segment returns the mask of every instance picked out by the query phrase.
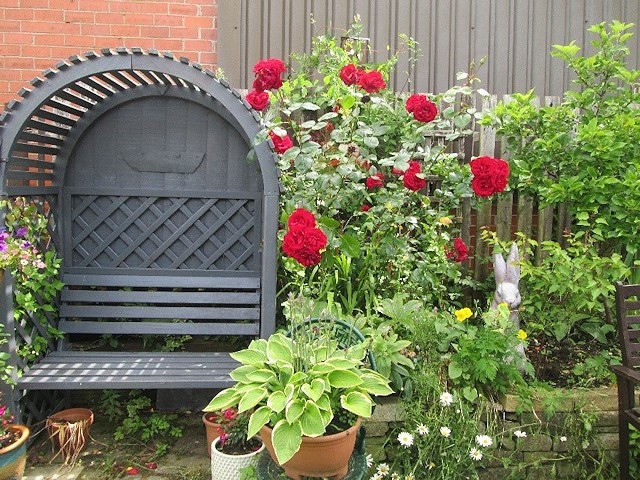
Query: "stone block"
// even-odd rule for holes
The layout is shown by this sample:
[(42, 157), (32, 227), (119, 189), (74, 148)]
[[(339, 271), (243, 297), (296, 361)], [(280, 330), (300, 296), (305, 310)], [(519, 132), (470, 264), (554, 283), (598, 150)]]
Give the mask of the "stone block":
[(500, 467), (494, 468), (486, 468), (478, 471), (478, 480), (495, 480), (504, 478), (508, 478), (511, 473), (512, 475), (512, 470)]
[(547, 452), (551, 451), (553, 445), (551, 436), (543, 434), (534, 434), (529, 435), (525, 438), (518, 439), (517, 444), (517, 449), (524, 452)]
[(613, 388), (598, 388), (574, 392), (576, 409), (580, 409), (584, 411), (592, 412), (613, 411), (617, 411), (618, 404), (617, 401), (617, 390)]
[(371, 438), (367, 437), (365, 443), (365, 449), (367, 454), (371, 454), (373, 458), (374, 462), (381, 462), (387, 460), (385, 448), (386, 442), (384, 437)]
[(531, 467), (527, 468), (526, 477), (525, 475), (526, 480), (547, 480), (556, 478), (555, 470), (552, 465), (545, 465), (543, 466), (535, 467)]
[(401, 402), (397, 396), (393, 396), (389, 397), (384, 397), (377, 399), (377, 404), (370, 420), (377, 422), (395, 422), (402, 421), (403, 417)]
[(364, 425), (366, 429), (367, 439), (374, 437), (384, 437), (389, 430), (389, 423), (386, 422), (372, 421), (370, 419), (364, 421)]

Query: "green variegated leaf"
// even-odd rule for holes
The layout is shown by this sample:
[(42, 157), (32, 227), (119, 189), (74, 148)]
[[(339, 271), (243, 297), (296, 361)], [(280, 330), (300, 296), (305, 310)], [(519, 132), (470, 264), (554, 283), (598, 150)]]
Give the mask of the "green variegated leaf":
[(251, 409), (254, 407), (265, 398), (267, 397), (268, 393), (266, 388), (254, 388), (243, 395), (238, 405), (238, 412), (240, 413)]
[(311, 384), (306, 384), (302, 385), (301, 389), (304, 394), (310, 399), (314, 401), (318, 400), (324, 391), (324, 382), (319, 379), (314, 379)]
[(209, 412), (222, 410), (228, 408), (237, 404), (241, 397), (240, 396), (233, 387), (221, 391), (214, 397), (204, 409), (205, 412)]
[(290, 424), (298, 420), (302, 414), (304, 410), (305, 405), (304, 401), (300, 400), (301, 399), (297, 399), (287, 404), (285, 412), (285, 417)]
[(285, 394), (281, 391), (276, 391), (269, 396), (267, 400), (267, 405), (273, 412), (280, 413), (284, 409), (287, 401)]
[(269, 339), (267, 346), (267, 356), (269, 361), (275, 363), (286, 363), (293, 364), (293, 354), (291, 341), (292, 340), (281, 334), (274, 334)]
[(342, 408), (351, 412), (361, 417), (367, 418), (371, 416), (372, 412), (373, 403), (370, 398), (361, 392), (351, 392), (346, 395), (342, 395), (340, 399)]
[(262, 406), (254, 411), (250, 417), (247, 432), (248, 439), (256, 435), (262, 427), (268, 423), (271, 414), (271, 410), (267, 406)]
[(378, 374), (366, 373), (362, 373), (361, 376), (363, 382), (358, 388), (365, 390), (373, 395), (385, 396), (394, 393), (393, 389), (389, 387), (388, 382), (386, 378)]
[(278, 463), (283, 464), (290, 460), (299, 449), (302, 442), (302, 430), (299, 423), (290, 424), (285, 420), (283, 419), (275, 424), (272, 434), (272, 440)]
[(363, 383), (363, 381), (358, 374), (352, 371), (348, 370), (336, 370), (328, 374), (327, 379), (329, 380), (331, 387), (342, 388), (352, 388), (357, 386)]
[(324, 363), (329, 365), (335, 369), (342, 370), (348, 370), (355, 367), (359, 365), (359, 362), (353, 359), (341, 358), (332, 358)]
[(303, 434), (309, 437), (316, 437), (325, 433), (325, 428), (323, 422), (323, 418), (316, 404), (311, 401), (307, 401), (304, 411), (300, 419)]
[(302, 372), (295, 372), (290, 378), (288, 383), (290, 384), (297, 385), (306, 381), (308, 376), (306, 373)]
[(315, 402), (319, 409), (326, 411), (331, 411), (331, 403), (328, 395), (326, 393), (322, 395), (321, 395), (319, 399)]
[(248, 374), (255, 371), (257, 367), (250, 365), (242, 365), (234, 370), (230, 374), (230, 376), (234, 381), (239, 382), (248, 383), (249, 381), (247, 377), (247, 373)]
[(277, 379), (276, 375), (272, 370), (266, 369), (259, 369), (252, 372), (247, 373), (247, 377), (251, 382), (267, 383), (273, 381)]
[(230, 356), (237, 361), (245, 365), (253, 365), (266, 363), (267, 359), (266, 355), (262, 352), (254, 349), (246, 349), (230, 353)]

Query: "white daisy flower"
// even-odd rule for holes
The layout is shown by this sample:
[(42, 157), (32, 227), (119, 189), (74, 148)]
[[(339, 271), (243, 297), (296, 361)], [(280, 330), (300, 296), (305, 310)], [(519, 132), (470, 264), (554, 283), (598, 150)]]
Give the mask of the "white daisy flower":
[(514, 435), (518, 438), (526, 438), (527, 436), (526, 432), (520, 430), (516, 430), (514, 433)]
[(448, 392), (444, 392), (440, 395), (439, 399), (440, 403), (443, 407), (447, 407), (451, 405), (453, 402), (453, 395)]
[(561, 436), (560, 439), (561, 442), (565, 442), (567, 441), (567, 437), (565, 436)]
[(391, 480), (400, 480), (400, 474), (394, 472), (391, 476)]
[(444, 426), (439, 429), (441, 435), (446, 438), (450, 437), (451, 433), (451, 429), (448, 427)]
[(390, 467), (385, 463), (380, 463), (377, 469), (377, 473), (382, 477), (383, 477), (387, 476), (390, 472)]
[(476, 442), (479, 446), (484, 447), (488, 447), (492, 445), (493, 441), (491, 437), (487, 435), (477, 435), (476, 438)]
[(423, 424), (419, 424), (417, 427), (417, 433), (421, 435), (425, 435), (429, 433), (429, 429)]
[(415, 478), (413, 474), (414, 473), (411, 473), (405, 476), (405, 480), (415, 480)]
[(382, 480), (383, 476), (378, 473), (376, 473), (370, 477), (370, 480)]
[(482, 460), (483, 456), (482, 452), (478, 449), (474, 447), (470, 450), (469, 454), (470, 458), (476, 461)]
[(366, 459), (365, 457), (367, 468), (371, 468), (373, 464), (374, 460), (372, 454), (367, 454)]
[(401, 432), (398, 436), (397, 438), (399, 443), (406, 448), (410, 447), (413, 443), (414, 442), (414, 438), (412, 434), (407, 432)]

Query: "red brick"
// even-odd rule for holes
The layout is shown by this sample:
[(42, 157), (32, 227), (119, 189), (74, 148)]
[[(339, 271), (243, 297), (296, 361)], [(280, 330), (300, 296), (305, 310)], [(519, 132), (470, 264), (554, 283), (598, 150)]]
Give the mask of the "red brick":
[(12, 44), (14, 45), (0, 44), (0, 57), (13, 56), (19, 56), (22, 54), (20, 45)]
[(115, 2), (108, 0), (78, 0), (78, 10), (80, 11), (103, 12), (108, 12), (112, 9)]
[(2, 31), (5, 32), (18, 32), (22, 31), (21, 24), (23, 23), (20, 21), (4, 21), (2, 24)]
[(177, 55), (183, 48), (181, 40), (173, 39), (158, 39), (153, 42), (154, 48), (160, 51), (164, 51), (167, 50), (172, 52)]
[[(49, 9), (54, 10), (62, 10), (66, 11), (73, 10), (77, 10), (82, 2), (82, 0), (49, 0)], [(107, 1), (103, 3), (108, 3)]]
[(9, 8), (13, 7), (18, 8), (20, 5), (20, 0), (0, 0), (0, 7), (5, 7)]
[(34, 69), (34, 61), (32, 58), (14, 57), (7, 57), (5, 60), (5, 65), (7, 69), (23, 70), (24, 69)]
[(169, 38), (170, 34), (170, 28), (162, 26), (141, 26), (140, 30), (140, 34), (141, 38)]
[(125, 24), (126, 20), (126, 15), (119, 13), (97, 13), (95, 16), (95, 24), (101, 24), (116, 25)]
[(184, 22), (185, 27), (190, 28), (213, 28), (214, 24), (214, 18), (207, 16), (198, 16), (196, 17), (185, 17)]
[(139, 9), (139, 13), (156, 14), (168, 14), (169, 10), (169, 2), (159, 2), (142, 2)]
[(68, 12), (64, 12), (64, 21), (72, 23), (87, 24), (91, 24), (95, 23), (96, 14), (93, 12), (81, 11), (83, 12), (73, 11)]
[(137, 13), (135, 14), (126, 14), (125, 21), (127, 25), (136, 25), (140, 26), (147, 25), (154, 25), (154, 19), (153, 15), (142, 13)]
[(185, 16), (193, 16), (198, 14), (199, 9), (196, 5), (192, 5), (169, 3), (169, 13), (173, 15)]
[(4, 20), (34, 20), (34, 12), (37, 10), (31, 9), (3, 9)]
[(183, 26), (184, 22), (183, 21), (183, 17), (174, 15), (154, 15), (154, 25), (173, 26)]
[(110, 33), (110, 29), (111, 29), (110, 25), (102, 24), (98, 25), (92, 24), (80, 24), (80, 34), (84, 36), (93, 36), (91, 37), (100, 36), (108, 36)]
[(193, 39), (197, 38), (197, 30), (193, 29), (189, 29), (181, 27), (170, 27), (170, 33), (169, 38), (189, 39)]
[(27, 45), (32, 43), (34, 35), (31, 33), (10, 32), (12, 33), (5, 33), (3, 36), (3, 43), (8, 44)]
[(136, 25), (113, 25), (110, 30), (111, 35), (119, 37), (140, 37), (140, 27)]
[(185, 50), (190, 50), (198, 52), (208, 52), (213, 51), (213, 46), (211, 41), (203, 40), (192, 40), (186, 39), (184, 42), (184, 46)]
[(43, 8), (43, 4), (42, 0), (21, 0), (19, 3), (19, 7), (24, 9), (29, 8)]

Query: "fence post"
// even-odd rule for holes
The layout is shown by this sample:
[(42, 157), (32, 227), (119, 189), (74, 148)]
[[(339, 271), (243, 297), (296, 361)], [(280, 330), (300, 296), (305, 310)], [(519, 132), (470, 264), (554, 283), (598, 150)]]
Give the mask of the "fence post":
[[(17, 377), (17, 364), (16, 359), (17, 351), (15, 336), (15, 332), (13, 310), (13, 285), (11, 275), (9, 271), (0, 269), (0, 321), (3, 327), (2, 332), (7, 335), (7, 343), (0, 345), (0, 351), (4, 352), (8, 354), (7, 366), (11, 367), (10, 377), (15, 381)], [(20, 419), (19, 402), (15, 394), (13, 386), (4, 382), (0, 382), (0, 391), (2, 395), (1, 403), (7, 406), (17, 419)]]

